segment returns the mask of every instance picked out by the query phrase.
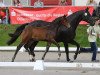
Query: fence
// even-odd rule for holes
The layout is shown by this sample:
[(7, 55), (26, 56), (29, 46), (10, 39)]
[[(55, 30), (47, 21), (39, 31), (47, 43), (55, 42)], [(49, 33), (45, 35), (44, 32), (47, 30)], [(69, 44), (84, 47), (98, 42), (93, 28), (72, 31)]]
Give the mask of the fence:
[(66, 69), (71, 68), (90, 68), (94, 69), (92, 68), (100, 69), (100, 63), (80, 63), (76, 62), (72, 63), (62, 62), (45, 62), (42, 60), (38, 60), (35, 62), (0, 62), (0, 67), (14, 67), (12, 68), (17, 67), (32, 67), (34, 71), (35, 70), (46, 70), (46, 68), (68, 68)]
[[(17, 47), (15, 46), (0, 46), (0, 51), (15, 51)], [(46, 47), (35, 47), (35, 51), (45, 51)], [(76, 51), (76, 47), (69, 47), (69, 51), (71, 52), (75, 52)], [(49, 51), (58, 51), (58, 48), (56, 47), (50, 47)], [(26, 51), (25, 50), (25, 48), (23, 47), (19, 50), (22, 52)], [(64, 47), (60, 47), (60, 49), (62, 52), (66, 50), (65, 49)], [(100, 52), (100, 48), (98, 48), (98, 52)]]
[[(91, 63), (87, 62), (89, 63), (84, 63), (76, 62), (68, 63), (67, 61), (65, 62), (45, 62), (42, 60), (36, 60), (36, 62), (0, 62), (0, 67), (9, 67), (7, 68), (11, 67), (15, 68), (13, 67), (32, 67), (34, 71), (35, 70), (45, 70), (47, 68), (60, 68), (58, 69), (63, 68), (93, 68), (100, 69), (100, 63)], [(9, 51), (9, 50), (12, 51), (10, 50), (14, 51), (16, 48), (16, 46), (1, 46), (0, 49), (2, 51), (6, 50)], [(35, 51), (44, 51), (45, 49), (45, 47), (37, 47), (36, 46)], [(57, 47), (50, 47), (50, 51), (57, 51), (58, 50)], [(71, 47), (69, 48), (70, 52), (76, 51), (76, 48), (75, 47)], [(64, 47), (61, 47), (61, 51), (64, 51)], [(23, 52), (25, 49), (22, 47), (22, 48), (23, 49), (19, 50)], [(100, 52), (100, 47), (99, 50)]]

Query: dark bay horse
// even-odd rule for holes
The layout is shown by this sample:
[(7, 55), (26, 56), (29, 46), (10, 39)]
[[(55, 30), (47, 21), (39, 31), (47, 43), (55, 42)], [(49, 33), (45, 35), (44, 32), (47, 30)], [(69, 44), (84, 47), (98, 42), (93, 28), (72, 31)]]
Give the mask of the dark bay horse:
[(14, 55), (12, 59), (13, 62), (17, 54), (21, 47), (29, 42), (30, 42), (31, 39), (35, 41), (45, 41), (49, 43), (47, 44), (51, 44), (51, 43), (55, 44), (58, 48), (58, 52), (59, 58), (61, 56), (60, 47), (59, 45), (55, 40), (56, 35), (60, 26), (63, 25), (66, 27), (71, 27), (67, 25), (70, 25), (67, 20), (65, 14), (64, 16), (56, 18), (53, 22), (48, 22), (47, 25), (49, 26), (39, 27), (34, 27), (30, 25), (25, 28), (21, 34), (21, 43), (18, 45)]
[[(86, 9), (78, 11), (72, 14), (66, 18), (70, 23), (71, 27), (67, 29), (65, 26), (61, 25), (61, 26), (58, 31), (57, 34), (56, 38), (54, 39), (58, 42), (63, 42), (65, 48), (66, 58), (67, 61), (70, 61), (69, 56), (68, 42), (69, 43), (77, 46), (77, 49), (74, 56), (74, 59), (76, 59), (78, 54), (80, 45), (74, 40), (74, 39), (76, 35), (76, 31), (78, 24), (79, 26), (80, 21), (85, 21), (89, 23), (91, 24), (89, 25), (94, 25), (94, 20), (90, 14), (88, 10), (88, 8), (86, 8)], [(32, 22), (30, 23), (17, 28), (17, 29), (21, 29), (17, 31), (17, 30), (13, 33), (15, 34), (10, 34), (11, 38), (7, 43), (9, 45), (16, 41), (16, 40), (20, 35), (22, 31), (23, 31), (25, 26), (30, 25), (34, 26), (34, 24), (36, 26), (37, 25), (38, 27), (40, 23), (37, 23), (36, 25), (33, 23), (35, 22)], [(35, 46), (37, 45), (38, 41), (33, 41), (32, 45), (29, 47), (31, 52), (32, 52), (32, 53), (34, 57), (34, 52), (33, 54)], [(26, 47), (27, 49), (27, 44), (23, 47)], [(49, 50), (49, 46), (48, 45), (47, 50)], [(41, 24), (40, 26), (42, 26)]]

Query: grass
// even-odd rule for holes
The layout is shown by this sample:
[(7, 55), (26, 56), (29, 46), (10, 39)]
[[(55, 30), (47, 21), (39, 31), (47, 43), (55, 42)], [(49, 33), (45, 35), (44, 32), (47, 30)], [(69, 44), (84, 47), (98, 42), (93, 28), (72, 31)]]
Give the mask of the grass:
[[(6, 42), (11, 38), (8, 36), (8, 33), (13, 33), (15, 31), (16, 27), (20, 26), (18, 25), (6, 25), (0, 24), (0, 46), (7, 46)], [(79, 25), (76, 31), (76, 36), (75, 40), (83, 47), (89, 47), (90, 46), (87, 38), (87, 31), (86, 33), (87, 26), (81, 25)], [(11, 45), (13, 46), (17, 46), (18, 45), (20, 41), (20, 37), (19, 37), (16, 42)], [(39, 42), (38, 46), (45, 46), (46, 44), (46, 42)], [(98, 38), (97, 41), (98, 46), (100, 46), (100, 41)], [(61, 44), (60, 42), (60, 46), (63, 46), (62, 42)], [(51, 45), (54, 46), (56, 45)], [(72, 46), (74, 45), (69, 45)]]

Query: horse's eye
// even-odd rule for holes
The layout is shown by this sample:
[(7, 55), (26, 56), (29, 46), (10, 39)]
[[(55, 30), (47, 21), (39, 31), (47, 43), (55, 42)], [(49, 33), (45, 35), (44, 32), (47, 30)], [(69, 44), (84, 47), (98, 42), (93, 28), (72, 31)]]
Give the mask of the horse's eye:
[(83, 14), (86, 16), (87, 16), (87, 13)]

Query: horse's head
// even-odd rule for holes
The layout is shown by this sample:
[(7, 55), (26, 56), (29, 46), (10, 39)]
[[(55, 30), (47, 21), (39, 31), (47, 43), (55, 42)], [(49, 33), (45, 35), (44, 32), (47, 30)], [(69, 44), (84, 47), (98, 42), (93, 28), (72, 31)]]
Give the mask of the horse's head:
[(83, 12), (82, 20), (87, 22), (90, 23), (91, 26), (93, 26), (95, 22), (88, 10), (90, 9), (88, 8), (86, 8)]
[(66, 17), (66, 16), (65, 14), (62, 18), (62, 22), (61, 23), (68, 28), (72, 27), (71, 26)]

